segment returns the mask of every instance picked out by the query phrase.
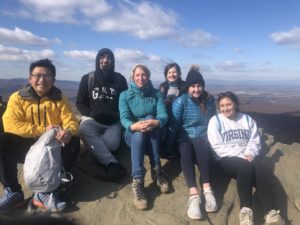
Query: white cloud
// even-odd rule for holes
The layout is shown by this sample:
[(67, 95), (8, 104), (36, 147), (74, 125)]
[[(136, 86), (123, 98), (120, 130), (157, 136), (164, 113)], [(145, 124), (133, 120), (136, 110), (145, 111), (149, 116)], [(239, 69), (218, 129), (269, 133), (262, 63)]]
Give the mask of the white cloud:
[(139, 50), (127, 49), (122, 49), (118, 48), (113, 52), (115, 52), (115, 56), (116, 60), (129, 61), (137, 61), (135, 60), (143, 61), (149, 59), (149, 57), (145, 55), (145, 53)]
[(0, 41), (3, 43), (25, 44), (32, 45), (43, 45), (58, 44), (62, 42), (57, 38), (50, 40), (44, 37), (40, 37), (34, 34), (29, 31), (20, 29), (21, 28), (16, 27), (12, 30), (6, 28), (0, 27)]
[(1, 44), (0, 45), (0, 60), (5, 61), (33, 61), (44, 58), (53, 58), (55, 54), (54, 53), (51, 49), (46, 49), (39, 51), (28, 50), (16, 48), (14, 47), (8, 47)]
[(63, 54), (73, 59), (77, 59), (90, 60), (95, 60), (97, 53), (96, 51), (79, 50), (73, 50), (69, 51), (65, 51), (62, 53), (65, 53)]
[(237, 47), (232, 50), (237, 53), (241, 53), (243, 51), (239, 48)]
[(163, 80), (163, 70), (164, 66), (169, 62), (167, 60), (153, 54), (147, 54), (144, 52), (139, 50), (129, 49), (123, 49), (117, 48), (119, 49), (115, 49), (114, 53), (116, 62), (116, 71), (118, 71), (122, 73), (123, 74), (127, 75), (127, 80), (128, 78), (129, 80), (132, 67), (136, 64), (143, 64), (149, 67), (150, 70), (152, 75), (151, 74), (151, 79), (154, 80)]
[(187, 30), (179, 24), (179, 16), (175, 11), (164, 8), (158, 4), (147, 1), (143, 1), (138, 3), (128, 0), (120, 1), (116, 1), (115, 5), (111, 2), (103, 0), (62, 0), (58, 1), (48, 0), (20, 0), (23, 8), (13, 12), (5, 11), (6, 15), (16, 16), (18, 12), (20, 17), (31, 17), (40, 22), (68, 23), (89, 25), (91, 29), (100, 32), (118, 32), (125, 33), (136, 38), (144, 40), (149, 40), (159, 38), (167, 38), (176, 42), (186, 47), (190, 47), (209, 46), (215, 43), (219, 38), (201, 29)]
[(284, 45), (288, 45), (296, 48), (300, 48), (300, 28), (298, 27), (296, 27), (287, 32), (276, 32), (271, 34), (270, 36), (275, 43), (277, 44)]
[(137, 38), (147, 40), (155, 38), (167, 37), (173, 34), (174, 29), (177, 25), (177, 16), (174, 11), (165, 11), (157, 5), (149, 2), (143, 2), (139, 4), (127, 4), (119, 5), (119, 8), (109, 15), (107, 15), (99, 20), (95, 21), (96, 31), (117, 32), (124, 32)]
[[(132, 49), (126, 49), (118, 48), (113, 51), (115, 57), (116, 71), (120, 72), (125, 75), (129, 75), (127, 76), (128, 80), (130, 76), (129, 74), (134, 64), (143, 64), (149, 67), (153, 75), (152, 78), (155, 80), (162, 79), (155, 76), (156, 75), (161, 76), (162, 72), (161, 71), (167, 63), (168, 61), (162, 58), (157, 55), (151, 54), (147, 54), (143, 51)], [(82, 65), (86, 65), (87, 68), (93, 68), (95, 64), (95, 60), (97, 53), (96, 51), (80, 50), (73, 50), (69, 51), (64, 51), (63, 54), (68, 57), (72, 59), (79, 60), (76, 66), (80, 65), (82, 68)]]
[(105, 0), (87, 0), (83, 1), (79, 0), (61, 0), (57, 1), (47, 0), (39, 1), (41, 0), (21, 0), (21, 2), (27, 11), (31, 12), (33, 16), (37, 21), (48, 22), (52, 22), (61, 23), (59, 22), (68, 23), (72, 23), (79, 24), (87, 22), (85, 17), (93, 17), (97, 18), (96, 16), (102, 15), (111, 10), (111, 6), (107, 4)]
[(216, 65), (216, 68), (221, 71), (228, 72), (228, 71), (233, 72), (241, 72), (246, 71), (246, 63), (233, 61), (234, 60), (227, 60), (222, 62), (221, 62)]
[(5, 16), (15, 17), (26, 18), (32, 18), (32, 14), (27, 10), (23, 9), (18, 9), (20, 10), (2, 10), (1, 13)]
[(200, 29), (194, 29), (196, 30), (186, 31), (182, 31), (179, 37), (178, 38), (178, 42), (182, 44), (186, 47), (197, 47), (199, 46), (206, 47), (210, 46), (214, 44), (218, 41), (218, 37), (217, 37), (210, 33), (204, 31)]

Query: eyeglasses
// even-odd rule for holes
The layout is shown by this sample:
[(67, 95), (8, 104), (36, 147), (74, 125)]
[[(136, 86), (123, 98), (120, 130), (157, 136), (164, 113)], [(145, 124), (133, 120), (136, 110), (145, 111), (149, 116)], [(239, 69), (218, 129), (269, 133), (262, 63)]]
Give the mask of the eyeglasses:
[(36, 80), (41, 80), (42, 78), (48, 80), (52, 80), (53, 79), (53, 75), (51, 74), (31, 74), (31, 78), (32, 77)]

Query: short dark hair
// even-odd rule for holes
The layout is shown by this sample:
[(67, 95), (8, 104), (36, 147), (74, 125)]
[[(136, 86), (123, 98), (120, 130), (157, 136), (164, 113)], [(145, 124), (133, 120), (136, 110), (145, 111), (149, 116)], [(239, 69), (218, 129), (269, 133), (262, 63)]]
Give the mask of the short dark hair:
[(165, 77), (167, 77), (167, 74), (169, 70), (173, 67), (175, 67), (178, 74), (178, 77), (182, 76), (181, 75), (181, 70), (178, 64), (176, 63), (172, 63), (168, 64), (165, 68), (164, 73)]
[(54, 77), (56, 76), (56, 69), (54, 65), (53, 65), (51, 60), (47, 59), (42, 59), (31, 63), (30, 66), (29, 70), (30, 74), (31, 74), (35, 67), (44, 67), (49, 69)]
[(235, 103), (236, 107), (236, 111), (238, 112), (240, 111), (239, 106), (239, 97), (238, 99), (237, 95), (230, 91), (226, 91), (228, 92), (223, 92), (218, 94), (218, 107), (219, 109), (219, 104), (222, 99), (224, 98), (228, 98)]

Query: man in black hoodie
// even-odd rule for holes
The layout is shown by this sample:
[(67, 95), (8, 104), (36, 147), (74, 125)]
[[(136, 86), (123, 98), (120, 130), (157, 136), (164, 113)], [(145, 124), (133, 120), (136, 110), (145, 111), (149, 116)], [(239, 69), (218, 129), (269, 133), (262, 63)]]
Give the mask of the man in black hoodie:
[(126, 172), (125, 168), (118, 162), (111, 152), (116, 150), (119, 146), (121, 138), (121, 129), (118, 106), (119, 97), (120, 93), (128, 88), (126, 78), (122, 75), (114, 71), (115, 67), (115, 60), (113, 52), (110, 49), (104, 48), (98, 51), (96, 58), (96, 66), (95, 71), (85, 75), (81, 79), (76, 104), (77, 108), (82, 115), (82, 121), (79, 128), (79, 134), (86, 146), (98, 160), (102, 164), (106, 167), (106, 172), (115, 177), (123, 176)]

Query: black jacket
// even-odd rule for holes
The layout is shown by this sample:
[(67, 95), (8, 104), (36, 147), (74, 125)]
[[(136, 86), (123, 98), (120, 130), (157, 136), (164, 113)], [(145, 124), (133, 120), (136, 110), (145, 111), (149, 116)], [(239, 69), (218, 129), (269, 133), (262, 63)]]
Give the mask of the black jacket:
[[(88, 87), (89, 78), (89, 74), (85, 74), (81, 79), (76, 102), (76, 106), (79, 111), (82, 115), (92, 117), (98, 122), (106, 125), (110, 125), (119, 121), (119, 114), (118, 105), (120, 93), (128, 88), (126, 78), (122, 75), (114, 71), (114, 67), (115, 63), (114, 56), (111, 50), (107, 49), (101, 49), (98, 53), (96, 59), (96, 69), (94, 72), (94, 80), (93, 84), (91, 88)], [(104, 52), (109, 54), (111, 56), (112, 62), (111, 70), (109, 72), (109, 77), (105, 78), (100, 68), (99, 62), (100, 56)]]
[[(164, 98), (168, 97), (167, 96), (168, 91), (169, 87), (169, 85), (168, 81), (163, 81), (165, 82), (161, 83), (159, 88), (161, 92), (162, 93)], [(178, 78), (177, 83), (177, 84), (179, 91), (179, 96), (185, 91), (186, 87), (185, 81), (184, 81), (180, 78)]]

